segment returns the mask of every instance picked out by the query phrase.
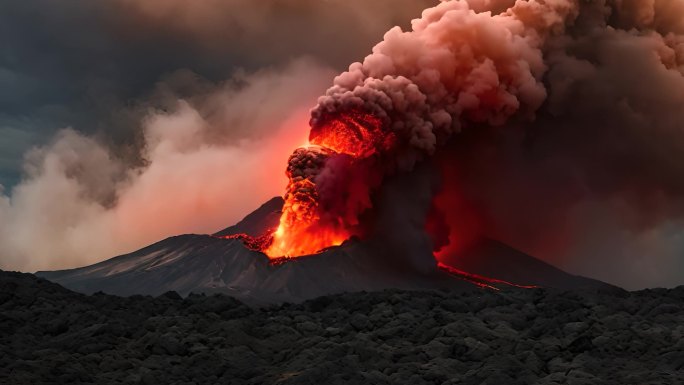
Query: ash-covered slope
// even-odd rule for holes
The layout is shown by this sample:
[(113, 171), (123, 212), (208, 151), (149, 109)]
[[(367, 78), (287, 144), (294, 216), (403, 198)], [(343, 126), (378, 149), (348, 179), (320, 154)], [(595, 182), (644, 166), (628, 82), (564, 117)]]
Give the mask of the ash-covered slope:
[(348, 294), (318, 298), (301, 304), (252, 309), (229, 297), (192, 295), (184, 299), (171, 292), (156, 298), (77, 294), (30, 274), (0, 272), (0, 383), (5, 384), (215, 384), (412, 384), (513, 385), (536, 384), (683, 384), (684, 376), (684, 287), (629, 293), (620, 289), (563, 291), (548, 289), (496, 291), (392, 291)]
[[(431, 274), (422, 274), (402, 266), (387, 256), (379, 256), (376, 248), (358, 241), (352, 241), (313, 256), (295, 259), (283, 264), (273, 264), (264, 254), (247, 249), (240, 240), (221, 237), (238, 233), (258, 235), (276, 226), (283, 200), (275, 197), (237, 224), (214, 235), (185, 235), (172, 237), (132, 253), (114, 258), (91, 266), (69, 270), (35, 273), (40, 276), (82, 293), (102, 292), (124, 296), (138, 294), (158, 295), (168, 291), (175, 291), (183, 295), (193, 292), (224, 293), (252, 304), (263, 304), (285, 302), (297, 302), (321, 296), (346, 292), (371, 291), (395, 288), (412, 290), (449, 288), (454, 289), (472, 288), (472, 284), (436, 268)], [(500, 247), (493, 252), (489, 250), (482, 258), (473, 258), (467, 266), (456, 266), (469, 272), (486, 275), (496, 278), (507, 277), (515, 270), (514, 284), (541, 284), (547, 287), (571, 288), (608, 286), (600, 282), (570, 275), (510, 248)], [(520, 270), (520, 266), (535, 266), (544, 265), (544, 269), (535, 268), (528, 271)]]

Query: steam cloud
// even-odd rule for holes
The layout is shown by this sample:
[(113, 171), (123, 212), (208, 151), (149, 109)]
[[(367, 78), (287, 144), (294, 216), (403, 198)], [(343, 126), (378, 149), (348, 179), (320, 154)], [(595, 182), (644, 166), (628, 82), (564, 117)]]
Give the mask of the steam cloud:
[[(59, 129), (70, 127), (79, 132), (96, 138), (132, 166), (141, 166), (140, 148), (144, 143), (139, 126), (149, 107), (170, 109), (178, 98), (194, 98), (204, 88), (231, 78), (236, 71), (254, 72), (265, 68), (286, 66), (293, 58), (312, 57), (323, 66), (341, 70), (351, 61), (363, 56), (392, 25), (405, 25), (423, 9), (434, 4), (437, 0), (293, 0), (203, 0), (199, 1), (75, 0), (64, 1), (37, 0), (30, 2), (0, 1), (0, 24), (4, 30), (0, 37), (0, 142), (0, 182), (9, 190), (20, 181), (23, 154), (33, 146), (48, 144)], [(161, 106), (154, 89), (158, 83), (173, 81), (174, 98)], [(190, 72), (207, 81), (190, 81)], [(176, 71), (184, 73), (183, 79), (177, 79)], [(329, 49), (332, 40), (336, 49)]]
[(300, 60), (282, 69), (265, 70), (239, 76), (187, 101), (180, 101), (171, 112), (150, 112), (141, 129), (144, 139), (143, 166), (131, 169), (126, 162), (96, 140), (69, 129), (61, 131), (49, 145), (35, 149), (28, 154), (25, 166), (27, 178), (12, 191), (11, 196), (0, 195), (0, 239), (1, 251), (0, 268), (31, 270), (51, 268), (77, 267), (132, 250), (170, 235), (191, 232), (214, 232), (239, 218), (274, 195), (287, 183), (281, 169), (292, 148), (306, 142), (306, 125), (310, 100), (320, 93), (333, 72), (310, 61)]

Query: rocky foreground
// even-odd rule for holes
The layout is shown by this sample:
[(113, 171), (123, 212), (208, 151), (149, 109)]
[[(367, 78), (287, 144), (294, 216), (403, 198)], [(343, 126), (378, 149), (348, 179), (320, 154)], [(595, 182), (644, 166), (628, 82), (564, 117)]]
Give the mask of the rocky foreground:
[(684, 287), (670, 290), (649, 290), (633, 293), (617, 290), (560, 292), (540, 289), (499, 292), (484, 291), (450, 292), (400, 292), (359, 293), (318, 298), (303, 304), (254, 309), (226, 296), (191, 295), (184, 299), (172, 292), (155, 298), (138, 296), (125, 298), (99, 294), (84, 296), (28, 274), (0, 272), (0, 383), (17, 384), (63, 383), (198, 384), (665, 384), (684, 384)]

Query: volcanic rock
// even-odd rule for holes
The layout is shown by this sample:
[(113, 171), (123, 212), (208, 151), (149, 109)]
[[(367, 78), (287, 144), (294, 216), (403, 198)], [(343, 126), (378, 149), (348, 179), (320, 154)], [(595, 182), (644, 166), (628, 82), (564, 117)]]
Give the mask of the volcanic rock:
[[(481, 290), (397, 291), (346, 294), (323, 297), (297, 304), (250, 308), (235, 299), (221, 295), (190, 295), (180, 300), (174, 295), (118, 297), (99, 293), (89, 296), (73, 292), (30, 274), (0, 272), (0, 374), (0, 383), (20, 384), (77, 383), (191, 384), (221, 383), (240, 384), (464, 384), (675, 384), (684, 382), (684, 288), (639, 291), (601, 290), (512, 289), (505, 291)], [(643, 308), (668, 309), (655, 315)]]

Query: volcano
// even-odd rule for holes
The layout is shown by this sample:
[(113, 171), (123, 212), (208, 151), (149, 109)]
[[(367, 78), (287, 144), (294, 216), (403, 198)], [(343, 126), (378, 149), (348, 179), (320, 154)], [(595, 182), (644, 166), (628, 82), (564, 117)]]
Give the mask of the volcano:
[(376, 291), (388, 289), (425, 290), (441, 289), (454, 290), (466, 290), (484, 286), (494, 289), (530, 285), (567, 289), (609, 287), (606, 283), (569, 274), (539, 260), (493, 240), (484, 240), (463, 252), (462, 265), (452, 266), (456, 269), (435, 269), (430, 274), (420, 273), (396, 264), (375, 255), (373, 249), (360, 240), (354, 239), (311, 256), (283, 261), (273, 261), (262, 253), (249, 249), (239, 238), (229, 236), (237, 234), (257, 236), (277, 226), (283, 204), (282, 198), (273, 198), (235, 225), (211, 235), (182, 235), (169, 238), (129, 254), (120, 256), (89, 266), (70, 270), (37, 272), (36, 275), (60, 284), (72, 290), (88, 294), (99, 292), (124, 296), (137, 295), (159, 295), (173, 290), (183, 295), (191, 293), (224, 293), (254, 305), (301, 301), (325, 295), (347, 292)]

